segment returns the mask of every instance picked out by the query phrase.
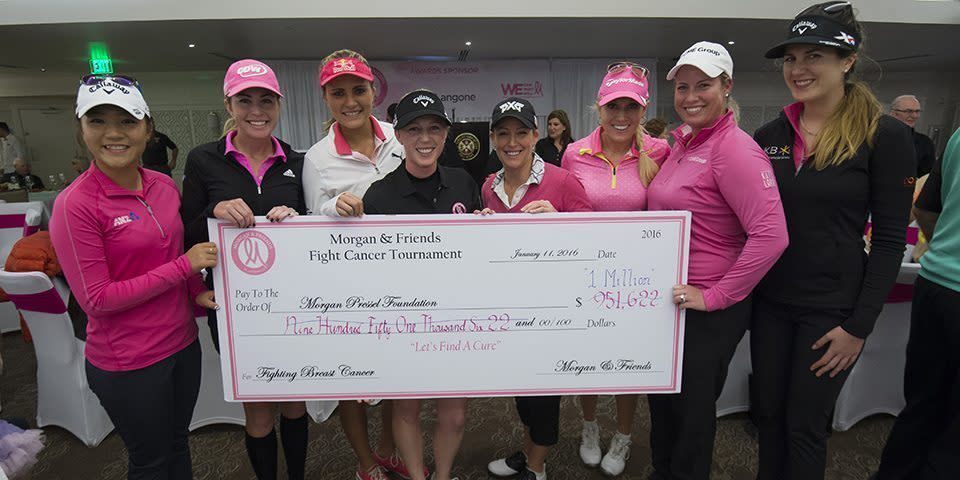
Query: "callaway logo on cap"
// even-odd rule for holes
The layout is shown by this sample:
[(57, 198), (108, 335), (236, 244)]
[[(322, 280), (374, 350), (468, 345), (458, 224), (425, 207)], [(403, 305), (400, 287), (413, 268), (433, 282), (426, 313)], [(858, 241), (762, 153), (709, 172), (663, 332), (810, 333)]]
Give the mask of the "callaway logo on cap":
[[(850, 52), (856, 51), (859, 41), (856, 26), (843, 24), (830, 17), (821, 15), (803, 15), (794, 19), (788, 32), (788, 38), (767, 51), (765, 55), (768, 58), (782, 58), (788, 46), (793, 45), (824, 45)], [(846, 5), (839, 5), (839, 8), (850, 8)]]
[(424, 107), (426, 107), (431, 104), (434, 103), (434, 99), (429, 96), (425, 95), (420, 95), (415, 98), (412, 101), (421, 105)]
[(399, 129), (403, 128), (418, 118), (425, 116), (432, 116), (439, 117), (442, 121), (448, 125), (452, 124), (447, 116), (445, 112), (443, 103), (438, 95), (428, 90), (416, 90), (405, 95), (398, 103), (395, 112), (395, 128)]

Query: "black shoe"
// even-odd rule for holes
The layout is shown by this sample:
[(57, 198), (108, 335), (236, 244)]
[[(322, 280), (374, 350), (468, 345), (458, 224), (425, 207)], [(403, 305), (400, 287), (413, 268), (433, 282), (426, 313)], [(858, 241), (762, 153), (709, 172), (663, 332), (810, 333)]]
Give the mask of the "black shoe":
[(518, 451), (510, 456), (492, 461), (488, 465), (488, 472), (494, 476), (503, 477), (513, 476), (526, 470), (527, 458), (523, 451)]

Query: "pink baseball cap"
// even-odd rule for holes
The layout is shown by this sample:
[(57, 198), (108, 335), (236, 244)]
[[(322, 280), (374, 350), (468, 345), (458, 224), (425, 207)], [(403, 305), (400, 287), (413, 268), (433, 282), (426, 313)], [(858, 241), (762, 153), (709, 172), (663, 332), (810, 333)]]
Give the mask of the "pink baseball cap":
[(597, 95), (597, 102), (601, 106), (619, 98), (629, 98), (635, 100), (643, 106), (647, 105), (649, 97), (648, 83), (645, 77), (641, 77), (636, 74), (637, 70), (633, 68), (625, 68), (614, 73), (607, 73), (602, 82)]
[(266, 64), (257, 60), (249, 59), (244, 59), (233, 63), (227, 70), (224, 78), (223, 87), (225, 97), (231, 97), (246, 89), (253, 88), (262, 88), (273, 92), (282, 97), (277, 79), (273, 70)]
[(369, 66), (361, 60), (357, 58), (336, 58), (323, 65), (320, 72), (320, 87), (324, 86), (335, 78), (344, 75), (352, 75), (368, 81), (374, 81), (374, 76)]

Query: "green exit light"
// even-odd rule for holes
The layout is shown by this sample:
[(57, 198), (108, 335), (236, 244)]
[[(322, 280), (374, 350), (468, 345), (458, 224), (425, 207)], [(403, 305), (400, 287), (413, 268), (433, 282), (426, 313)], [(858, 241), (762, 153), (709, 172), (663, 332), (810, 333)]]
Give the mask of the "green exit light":
[(94, 42), (89, 44), (90, 64), (90, 73), (95, 74), (114, 74), (113, 67), (109, 52), (105, 44), (100, 42)]

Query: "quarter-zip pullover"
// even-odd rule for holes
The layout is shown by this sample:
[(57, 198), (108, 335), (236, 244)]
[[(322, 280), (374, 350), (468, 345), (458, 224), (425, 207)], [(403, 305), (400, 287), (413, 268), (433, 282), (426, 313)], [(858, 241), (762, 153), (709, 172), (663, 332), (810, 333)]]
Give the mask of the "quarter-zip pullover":
[[(589, 136), (568, 145), (563, 155), (561, 167), (573, 173), (580, 180), (595, 211), (641, 211), (647, 209), (647, 189), (639, 178), (638, 168), (639, 154), (635, 144), (625, 158), (616, 167), (602, 150), (601, 139), (602, 127), (598, 127)], [(668, 141), (644, 135), (644, 152), (659, 165), (669, 154), (670, 149)]]
[(183, 349), (198, 337), (193, 312), (193, 299), (205, 289), (183, 251), (183, 228), (179, 214), (179, 192), (171, 179), (163, 174), (140, 168), (143, 189), (134, 191), (118, 186), (94, 164), (56, 198), (50, 225), (51, 239), (66, 278), (79, 304), (88, 316), (85, 356), (96, 368), (111, 371), (129, 371), (149, 366)]
[(703, 289), (704, 302), (709, 311), (724, 309), (746, 298), (788, 245), (783, 209), (769, 162), (755, 142), (736, 125), (731, 112), (727, 112), (714, 125), (702, 129), (694, 135), (690, 126), (684, 125), (674, 131), (675, 142), (670, 154), (649, 187), (649, 210), (690, 210), (692, 214), (688, 283)]
[[(905, 246), (906, 232), (914, 187), (916, 167), (914, 148), (909, 128), (900, 121), (885, 115), (881, 116), (872, 147), (866, 142), (859, 146), (855, 156), (838, 165), (816, 170), (813, 157), (808, 159), (798, 127), (802, 104), (796, 103), (785, 108), (780, 117), (759, 128), (754, 137), (772, 164), (786, 216), (790, 245), (756, 289), (758, 295), (775, 302), (808, 307), (850, 310), (851, 314), (841, 326), (850, 334), (864, 339), (870, 332), (897, 277)], [(872, 216), (871, 254), (865, 254), (863, 234), (867, 222)]]
[(289, 145), (274, 138), (275, 152), (262, 166), (258, 175), (251, 171), (248, 160), (227, 141), (229, 136), (218, 141), (201, 145), (193, 149), (188, 155), (184, 171), (182, 216), (185, 227), (185, 243), (188, 248), (194, 244), (208, 241), (207, 218), (214, 218), (213, 211), (217, 204), (222, 201), (240, 198), (249, 206), (255, 215), (266, 215), (274, 206), (285, 205), (304, 215), (306, 210), (301, 182), (303, 155), (293, 151)]

